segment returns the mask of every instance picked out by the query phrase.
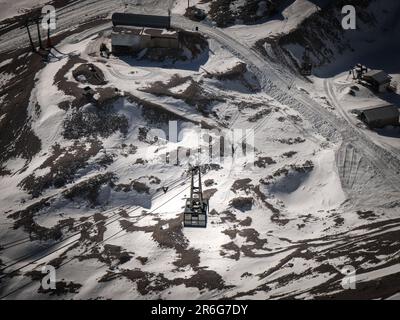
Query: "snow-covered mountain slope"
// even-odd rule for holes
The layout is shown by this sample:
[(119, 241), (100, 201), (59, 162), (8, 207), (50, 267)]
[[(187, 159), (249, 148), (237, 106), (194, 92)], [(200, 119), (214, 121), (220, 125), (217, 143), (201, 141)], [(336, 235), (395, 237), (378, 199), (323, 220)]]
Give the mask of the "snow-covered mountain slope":
[(1, 0), (0, 3), (0, 21), (9, 18), (31, 11), (34, 8), (50, 2), (49, 0), (34, 0), (36, 1), (28, 0), (30, 1), (25, 0), (21, 0), (13, 1), (11, 4), (10, 1), (5, 0)]
[[(312, 1), (306, 0), (284, 1), (241, 1), (203, 1), (199, 0), (192, 3), (190, 8), (197, 8), (205, 12), (205, 17), (204, 22), (213, 25), (226, 28), (225, 32), (229, 33), (233, 36), (241, 39), (251, 46), (261, 39), (269, 37), (274, 37), (286, 34), (295, 29), (303, 20), (311, 15), (328, 1)], [(173, 12), (193, 18), (187, 11), (187, 1), (181, 0), (174, 3)]]
[[(400, 4), (395, 1), (333, 1), (324, 5), (303, 20), (296, 28), (278, 35), (272, 35), (258, 41), (257, 46), (263, 53), (274, 59), (286, 61), (289, 65), (294, 64), (298, 66), (306, 46), (310, 47), (310, 57), (315, 68), (314, 73), (324, 77), (331, 76), (341, 71), (347, 71), (357, 63), (363, 63), (371, 68), (386, 69), (393, 73), (398, 73), (398, 64), (395, 59), (399, 52), (399, 43), (393, 40), (399, 33), (398, 15), (400, 11)], [(345, 15), (341, 12), (343, 5), (353, 5), (356, 11), (356, 30), (344, 30), (342, 26), (342, 20)], [(386, 55), (387, 59), (381, 59), (382, 55)]]
[[(147, 50), (134, 57), (100, 57), (98, 50), (102, 43), (109, 45), (110, 22), (106, 19), (62, 27), (54, 40), (58, 50), (47, 63), (21, 49), (3, 54), (0, 63), (2, 106), (0, 116), (1, 143), (0, 174), (0, 297), (30, 299), (173, 299), (358, 298), (386, 298), (399, 292), (398, 268), (399, 236), (399, 162), (397, 145), (375, 140), (365, 129), (356, 129), (356, 122), (349, 126), (339, 107), (356, 102), (346, 95), (342, 76), (328, 81), (312, 78), (313, 84), (297, 77), (287, 66), (259, 54), (237, 26), (221, 29), (188, 20), (175, 12), (172, 24), (190, 31), (197, 25), (200, 32), (173, 59), (160, 57), (157, 50)], [(189, 194), (189, 163), (201, 164), (204, 193), (211, 202), (207, 229), (182, 228), (183, 199)], [(55, 291), (44, 289), (40, 283), (44, 264), (56, 267), (57, 286)], [(108, 16), (114, 10), (139, 10), (134, 6), (98, 1), (96, 15)], [(306, 6), (313, 12), (310, 1), (289, 1), (284, 16), (290, 21), (301, 21), (295, 6)], [(350, 266), (356, 269), (356, 290), (345, 290), (342, 285), (343, 270)], [(95, 8), (89, 2), (73, 7), (78, 16)], [(142, 12), (148, 12), (165, 1), (143, 1)], [(358, 93), (370, 102), (377, 97), (365, 89)], [(237, 129), (238, 144), (231, 149), (232, 129)], [(71, 14), (60, 15), (60, 27), (67, 24)], [(222, 135), (226, 139), (222, 160), (219, 142)], [(23, 38), (17, 37), (7, 45), (14, 46)], [(92, 77), (84, 70), (94, 70), (99, 77)], [(93, 92), (86, 95), (88, 85)]]

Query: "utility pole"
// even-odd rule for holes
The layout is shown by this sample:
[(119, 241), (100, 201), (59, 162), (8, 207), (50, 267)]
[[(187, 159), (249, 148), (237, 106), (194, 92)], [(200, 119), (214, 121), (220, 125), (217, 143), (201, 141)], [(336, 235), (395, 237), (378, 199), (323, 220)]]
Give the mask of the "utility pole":
[(47, 46), (48, 48), (52, 48), (52, 44), (50, 36), (50, 18), (47, 22), (48, 26), (47, 31)]
[(39, 19), (40, 18), (36, 19), (36, 23), (38, 36), (39, 46), (40, 49), (44, 49), (43, 46), (42, 42), (40, 29), (39, 24)]
[(27, 30), (27, 32), (29, 39), (32, 51), (33, 52), (37, 52), (36, 48), (33, 42), (29, 27), (29, 23), (27, 20), (25, 23), (25, 26)]

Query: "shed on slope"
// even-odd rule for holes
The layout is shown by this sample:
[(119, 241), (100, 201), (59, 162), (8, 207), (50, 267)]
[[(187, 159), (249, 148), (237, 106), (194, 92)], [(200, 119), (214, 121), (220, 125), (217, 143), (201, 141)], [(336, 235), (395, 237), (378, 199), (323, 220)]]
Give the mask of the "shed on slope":
[(370, 84), (376, 91), (381, 92), (385, 92), (388, 88), (391, 82), (391, 77), (386, 73), (382, 70), (371, 70), (369, 71), (363, 75), (363, 80)]
[(390, 125), (396, 126), (399, 125), (399, 117), (400, 115), (399, 110), (396, 106), (389, 104), (384, 104), (376, 106), (370, 107), (360, 110), (360, 116), (361, 120), (365, 122), (369, 127), (374, 128), (381, 128), (385, 126)]

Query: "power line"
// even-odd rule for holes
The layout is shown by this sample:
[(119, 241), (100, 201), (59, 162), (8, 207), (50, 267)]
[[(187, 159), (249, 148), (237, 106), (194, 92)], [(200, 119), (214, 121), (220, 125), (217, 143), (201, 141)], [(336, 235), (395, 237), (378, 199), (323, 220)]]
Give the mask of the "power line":
[[(125, 231), (126, 230), (122, 229), (105, 239), (100, 242), (101, 243), (96, 243), (85, 250), (81, 255), (86, 253), (93, 248), (102, 244), (108, 241), (119, 234)], [(0, 299), (3, 299), (25, 288), (34, 282), (35, 281), (31, 280), (30, 281), (20, 287), (17, 288), (3, 296)], [(181, 194), (186, 190), (186, 188), (182, 188), (184, 189), (151, 211), (150, 214), (162, 207)], [(21, 268), (18, 269), (18, 271), (25, 267), (42, 259), (62, 249), (69, 245), (66, 245), (62, 247), (41, 258), (35, 260), (26, 265)], [(77, 257), (75, 256), (55, 268), (58, 269), (63, 266), (74, 260)], [(148, 217), (148, 215), (146, 215), (136, 220), (135, 223), (137, 223), (143, 219)], [(123, 217), (119, 217), (119, 218), (113, 221), (114, 222), (121, 219)], [(161, 213), (157, 213), (153, 216), (157, 216)], [(35, 270), (38, 266), (34, 268), (31, 271)], [(185, 181), (189, 179), (188, 177)], [(15, 271), (11, 272), (14, 273)]]
[[(121, 218), (119, 214), (120, 211), (127, 209), (125, 208), (119, 208), (119, 212), (118, 212), (112, 215), (105, 220), (99, 221), (94, 224), (89, 228), (86, 231), (93, 229), (94, 227), (103, 222), (107, 222), (117, 216), (119, 216), (118, 218), (106, 224), (106, 226), (116, 221)], [(17, 260), (10, 264), (0, 269), (0, 273), (1, 272), (23, 261), (28, 258), (32, 257), (36, 254), (28, 254), (21, 257), (17, 258)], [(53, 243), (44, 250), (46, 250), (51, 248), (75, 237), (81, 234), (81, 230), (65, 238), (61, 241)], [(0, 275), (0, 280), (8, 275), (20, 270), (32, 263), (32, 262), (21, 267), (6, 274)], [(175, 185), (175, 184), (183, 182), (188, 179), (175, 179), (168, 187)], [(40, 260), (64, 247), (63, 245), (62, 247), (53, 252), (43, 256), (35, 260)], [(129, 211), (129, 214), (141, 208), (142, 207), (136, 206), (134, 209)], [(161, 193), (153, 199), (157, 199), (164, 194), (160, 192)], [(25, 243), (27, 239), (23, 239), (24, 242), (14, 245), (15, 246)], [(83, 222), (79, 224), (76, 226), (79, 227), (87, 222)], [(111, 212), (116, 209), (111, 209), (106, 212)], [(78, 239), (72, 242), (72, 244), (80, 240)], [(9, 246), (4, 249), (10, 248)], [(173, 188), (174, 189), (177, 187)]]

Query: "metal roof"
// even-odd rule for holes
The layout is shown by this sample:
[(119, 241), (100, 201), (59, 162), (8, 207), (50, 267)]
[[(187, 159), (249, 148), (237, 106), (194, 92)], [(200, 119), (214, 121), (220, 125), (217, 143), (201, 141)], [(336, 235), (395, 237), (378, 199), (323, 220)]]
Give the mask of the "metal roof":
[(166, 16), (144, 15), (139, 14), (119, 13), (114, 13), (112, 16), (112, 22), (114, 26), (126, 26), (147, 27), (152, 28), (169, 29), (171, 25), (171, 20), (170, 16)]
[(370, 78), (379, 83), (379, 84), (383, 84), (389, 82), (390, 82), (391, 78), (389, 75), (382, 70), (370, 70), (370, 71), (364, 74), (364, 78)]
[(360, 111), (364, 115), (368, 122), (369, 122), (382, 119), (386, 119), (399, 118), (400, 114), (399, 110), (396, 106), (389, 104), (385, 104), (381, 105), (365, 108)]

